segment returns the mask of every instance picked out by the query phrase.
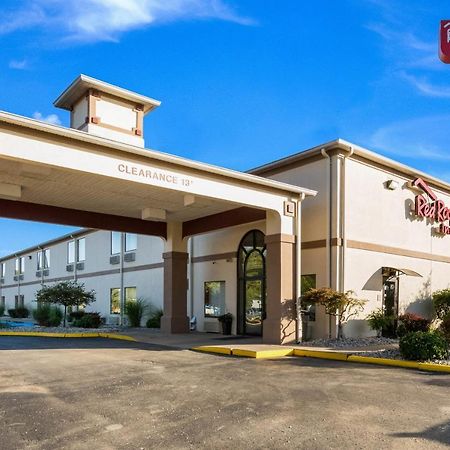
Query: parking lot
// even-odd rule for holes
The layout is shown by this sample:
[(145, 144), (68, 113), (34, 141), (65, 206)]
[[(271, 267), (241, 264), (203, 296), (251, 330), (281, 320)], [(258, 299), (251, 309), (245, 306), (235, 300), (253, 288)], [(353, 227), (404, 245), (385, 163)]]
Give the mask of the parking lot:
[(450, 375), (301, 358), (284, 358), (280, 360), (260, 360), (224, 357), (129, 342), (104, 339), (63, 339), (19, 337), (0, 337), (0, 414), (2, 427), (1, 448), (68, 449), (234, 448), (305, 448), (310, 449), (339, 448), (402, 449), (445, 448), (450, 442)]

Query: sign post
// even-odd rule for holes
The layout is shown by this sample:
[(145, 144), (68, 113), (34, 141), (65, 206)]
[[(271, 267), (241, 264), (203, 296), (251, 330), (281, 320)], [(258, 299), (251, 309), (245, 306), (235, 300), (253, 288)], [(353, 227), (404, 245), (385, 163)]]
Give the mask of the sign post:
[(442, 62), (447, 63), (445, 64), (450, 64), (450, 20), (441, 20), (440, 24), (439, 45), (439, 56)]

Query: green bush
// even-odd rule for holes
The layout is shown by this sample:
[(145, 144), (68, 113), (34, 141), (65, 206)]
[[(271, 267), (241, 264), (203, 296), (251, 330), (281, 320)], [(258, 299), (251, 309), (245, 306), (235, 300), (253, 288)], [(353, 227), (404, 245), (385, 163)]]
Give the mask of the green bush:
[(393, 329), (395, 321), (395, 316), (386, 316), (382, 308), (374, 311), (367, 316), (367, 320), (370, 328), (378, 332), (379, 335), (384, 331)]
[(431, 325), (431, 321), (418, 315), (410, 313), (406, 313), (398, 317), (400, 322), (397, 329), (397, 336), (401, 337), (411, 332), (423, 331), (424, 332), (429, 331)]
[(58, 307), (47, 304), (39, 305), (37, 309), (33, 310), (32, 314), (34, 319), (37, 321), (40, 326), (51, 327), (55, 327), (59, 326), (61, 322), (63, 317), (63, 313)]
[(444, 335), (445, 339), (450, 343), (450, 313), (448, 313), (448, 314), (444, 316), (441, 323), (439, 328), (440, 332)]
[(28, 309), (24, 307), (19, 307), (21, 308), (9, 309), (8, 308), (8, 313), (11, 318), (28, 318), (29, 316), (29, 311)]
[(443, 336), (439, 332), (421, 331), (411, 332), (406, 334), (400, 338), (399, 347), (402, 357), (407, 360), (421, 361), (446, 359), (448, 356), (448, 344)]
[(86, 314), (84, 310), (80, 310), (78, 311), (74, 311), (70, 312), (68, 320), (70, 322), (74, 322), (72, 321), (77, 320), (81, 318)]
[(4, 316), (5, 311), (5, 307), (4, 306), (0, 306), (0, 317)]
[(437, 291), (432, 294), (432, 299), (434, 307), (436, 314), (439, 319), (443, 319), (447, 314), (450, 314), (450, 289), (446, 289)]
[(99, 328), (102, 323), (102, 319), (99, 313), (97, 312), (83, 312), (83, 313), (80, 318), (76, 319), (74, 319), (72, 324), (74, 327), (85, 328)]
[(161, 318), (163, 315), (163, 310), (160, 308), (154, 308), (151, 312), (148, 319), (146, 323), (146, 327), (149, 328), (160, 328), (161, 326)]
[(126, 302), (125, 311), (129, 321), (130, 327), (140, 327), (141, 321), (144, 314), (148, 309), (148, 305), (146, 304), (145, 300), (140, 298), (136, 300), (130, 300)]

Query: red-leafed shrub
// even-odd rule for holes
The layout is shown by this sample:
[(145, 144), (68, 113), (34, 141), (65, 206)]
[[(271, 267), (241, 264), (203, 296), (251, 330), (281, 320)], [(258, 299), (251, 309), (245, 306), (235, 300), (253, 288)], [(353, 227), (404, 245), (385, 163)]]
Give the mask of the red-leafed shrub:
[(403, 336), (408, 333), (413, 332), (421, 331), (425, 332), (429, 331), (431, 324), (430, 320), (416, 314), (410, 313), (406, 313), (398, 317), (400, 324), (399, 322), (397, 333), (399, 337)]

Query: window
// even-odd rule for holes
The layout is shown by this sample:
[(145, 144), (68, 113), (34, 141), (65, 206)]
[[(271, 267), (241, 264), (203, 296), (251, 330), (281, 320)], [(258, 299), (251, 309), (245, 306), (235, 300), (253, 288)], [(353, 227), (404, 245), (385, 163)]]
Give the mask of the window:
[(112, 231), (111, 234), (111, 255), (113, 255), (121, 253), (121, 233), (119, 232)]
[(4, 278), (5, 277), (6, 267), (5, 263), (1, 263), (0, 266), (0, 278)]
[(73, 264), (75, 261), (75, 241), (69, 241), (67, 247), (67, 260), (68, 264)]
[(110, 313), (113, 314), (120, 314), (120, 288), (112, 288), (110, 291)]
[[(120, 288), (112, 288), (110, 291), (110, 314), (120, 314), (121, 310), (120, 299)], [(136, 300), (136, 294), (137, 290), (136, 287), (125, 287), (124, 291), (125, 297), (125, 304), (132, 300)]]
[(125, 252), (133, 251), (137, 249), (137, 235), (132, 233), (126, 233), (125, 236)]
[(20, 257), (15, 259), (15, 273), (16, 275), (23, 274), (25, 270), (25, 257)]
[(209, 281), (204, 283), (204, 313), (205, 317), (217, 317), (225, 313), (225, 281)]
[(42, 250), (38, 251), (37, 256), (37, 270), (48, 269), (50, 268), (50, 249), (44, 249), (46, 250)]
[[(303, 295), (311, 289), (316, 288), (316, 274), (310, 274), (306, 275), (301, 275), (301, 291)], [(316, 310), (315, 305), (305, 305), (301, 308), (306, 311), (305, 315), (308, 321), (315, 321), (315, 316)]]
[(4, 311), (5, 307), (5, 296), (1, 296), (0, 299), (0, 308), (3, 308)]
[(72, 264), (76, 261), (76, 262), (80, 262), (85, 261), (85, 238), (83, 238), (68, 242), (68, 246), (67, 253), (68, 257), (67, 260), (68, 264)]
[(80, 262), (85, 261), (86, 257), (85, 252), (85, 238), (82, 238), (77, 240), (77, 262)]
[(126, 303), (132, 300), (136, 300), (137, 299), (136, 294), (136, 287), (126, 287), (125, 290), (125, 301)]
[(24, 295), (15, 295), (15, 309), (19, 308), (23, 308), (24, 306)]

